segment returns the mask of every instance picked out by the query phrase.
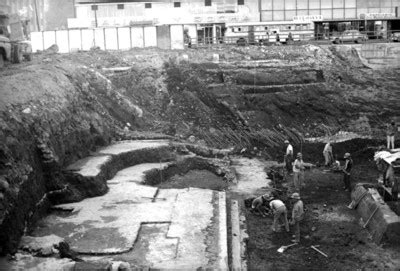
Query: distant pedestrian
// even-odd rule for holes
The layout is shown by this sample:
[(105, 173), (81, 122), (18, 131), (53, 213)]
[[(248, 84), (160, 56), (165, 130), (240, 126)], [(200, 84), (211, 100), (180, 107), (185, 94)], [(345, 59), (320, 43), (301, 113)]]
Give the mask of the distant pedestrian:
[(291, 199), (292, 199), (294, 203), (292, 211), (292, 216), (290, 224), (295, 226), (294, 227), (294, 239), (291, 241), (299, 244), (300, 240), (300, 223), (304, 218), (304, 205), (302, 201), (301, 200), (299, 193), (294, 193), (291, 195)]
[(351, 157), (350, 153), (345, 153), (344, 157), (345, 161), (345, 164), (343, 168), (343, 175), (344, 189), (346, 190), (350, 190), (351, 182), (351, 170), (353, 165), (353, 161), (351, 158)]
[(333, 162), (333, 158), (332, 147), (330, 143), (330, 141), (328, 141), (325, 146), (323, 151), (323, 155), (325, 159), (325, 165), (326, 167), (331, 165)]
[(288, 173), (290, 173), (292, 172), (293, 154), (293, 148), (289, 141), (287, 140), (285, 140), (284, 143), (285, 143), (287, 147), (286, 148), (285, 157), (284, 155), (285, 166)]
[(281, 200), (277, 199), (274, 199), (270, 201), (270, 205), (271, 209), (272, 210), (274, 215), (274, 219), (272, 229), (275, 232), (279, 231), (278, 230), (278, 222), (279, 220), (283, 220), (284, 222), (286, 231), (289, 232), (289, 225), (287, 217), (287, 209), (285, 205)]
[(300, 192), (300, 187), (302, 187), (305, 185), (304, 182), (304, 172), (305, 168), (301, 153), (298, 153), (296, 159), (293, 164), (293, 181), (294, 187), (296, 192)]
[(394, 138), (396, 131), (396, 126), (394, 121), (391, 122), (391, 123), (387, 125), (386, 133), (387, 137), (387, 148), (390, 149), (391, 149), (390, 146), (391, 146), (393, 150), (395, 148), (394, 143), (395, 139)]

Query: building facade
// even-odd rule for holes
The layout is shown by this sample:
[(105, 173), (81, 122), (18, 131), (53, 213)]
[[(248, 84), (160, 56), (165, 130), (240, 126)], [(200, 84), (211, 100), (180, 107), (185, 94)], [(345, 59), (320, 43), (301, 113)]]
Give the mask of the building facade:
[(396, 7), (400, 7), (400, 0), (261, 0), (261, 21), (280, 21), (291, 20), (296, 16), (321, 15), (324, 20), (362, 19), (363, 14), (375, 14), (383, 16), (388, 16), (389, 13), (395, 18)]
[(104, 27), (112, 25), (121, 26), (140, 24), (208, 24), (247, 21), (260, 21), (260, 0), (207, 0), (155, 1), (120, 1), (120, 2), (92, 0), (77, 0), (75, 5), (76, 11), (76, 18), (69, 20), (69, 27), (78, 27), (83, 25), (87, 27)]
[(40, 31), (51, 30), (66, 29), (68, 26), (67, 22), (68, 18), (75, 17), (75, 0), (1, 0), (0, 9), (2, 6), (11, 14), (18, 14), (21, 19), (26, 19), (30, 21), (30, 31)]

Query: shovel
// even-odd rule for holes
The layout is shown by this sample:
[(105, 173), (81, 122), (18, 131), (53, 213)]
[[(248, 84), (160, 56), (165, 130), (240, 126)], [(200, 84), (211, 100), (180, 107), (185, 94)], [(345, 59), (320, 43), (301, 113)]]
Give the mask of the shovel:
[(277, 252), (282, 253), (288, 249), (289, 248), (295, 245), (297, 245), (297, 243), (295, 243), (285, 246), (281, 246), (277, 251)]

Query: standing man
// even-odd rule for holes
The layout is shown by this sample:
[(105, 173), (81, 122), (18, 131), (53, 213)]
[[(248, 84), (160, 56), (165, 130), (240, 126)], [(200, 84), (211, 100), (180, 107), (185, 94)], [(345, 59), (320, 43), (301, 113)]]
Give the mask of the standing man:
[(387, 149), (391, 149), (390, 146), (394, 149), (394, 138), (396, 131), (396, 126), (394, 121), (391, 121), (391, 124), (389, 124), (388, 123), (386, 132), (387, 136)]
[(289, 174), (292, 172), (293, 153), (293, 148), (291, 144), (290, 144), (288, 140), (285, 140), (284, 142), (286, 145), (287, 146), (285, 156), (284, 155), (285, 165), (286, 169)]
[(325, 146), (323, 152), (323, 153), (325, 160), (325, 167), (330, 166), (332, 164), (333, 160), (332, 145), (331, 147), (330, 141), (328, 141)]
[(287, 209), (285, 205), (281, 200), (277, 199), (273, 199), (270, 201), (270, 205), (272, 212), (273, 210), (274, 218), (272, 229), (275, 233), (276, 232), (278, 231), (277, 227), (278, 225), (278, 221), (281, 219), (283, 219), (285, 224), (285, 228), (288, 233), (289, 231), (289, 224), (287, 218)]
[(293, 166), (293, 182), (295, 190), (295, 191), (300, 193), (300, 187), (303, 186), (304, 186), (304, 170), (305, 168), (301, 153), (298, 153), (297, 155), (297, 159), (294, 161)]
[(290, 224), (295, 226), (294, 229), (294, 238), (291, 242), (298, 243), (300, 242), (300, 223), (304, 218), (304, 206), (299, 194), (297, 193), (293, 193), (291, 197), (294, 203), (292, 213), (292, 217), (291, 222)]
[(345, 161), (345, 164), (343, 170), (344, 176), (343, 174), (344, 189), (350, 191), (350, 182), (351, 184), (350, 177), (350, 173), (353, 165), (353, 161), (351, 158), (351, 157), (350, 153), (345, 153), (344, 157)]

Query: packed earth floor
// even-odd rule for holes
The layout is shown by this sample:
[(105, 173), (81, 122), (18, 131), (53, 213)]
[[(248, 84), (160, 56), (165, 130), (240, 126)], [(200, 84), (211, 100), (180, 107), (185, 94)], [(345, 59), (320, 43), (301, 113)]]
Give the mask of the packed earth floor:
[[(109, 214), (114, 207), (125, 217), (130, 215), (120, 205), (142, 204), (143, 226), (137, 240), (127, 229), (124, 238), (115, 238), (115, 242), (130, 246), (136, 239), (136, 247), (122, 255), (106, 257), (130, 263), (132, 268), (163, 268), (163, 260), (172, 269), (178, 260), (170, 255), (180, 254), (175, 249), (179, 234), (167, 239), (169, 217), (176, 217), (175, 233), (190, 235), (190, 227), (199, 221), (195, 240), (206, 240), (205, 249), (187, 246), (203, 256), (195, 259), (196, 268), (214, 268), (221, 266), (215, 249), (218, 233), (216, 220), (226, 191), (226, 207), (229, 237), (231, 233), (230, 216), (231, 201), (239, 201), (240, 213), (246, 218), (242, 229), (247, 231), (245, 258), (248, 268), (253, 270), (322, 269), (336, 270), (349, 269), (400, 269), (400, 244), (374, 243), (367, 229), (363, 229), (356, 211), (348, 209), (351, 194), (343, 190), (342, 175), (322, 166), (322, 150), (327, 139), (333, 140), (333, 154), (339, 159), (347, 152), (351, 153), (355, 164), (352, 174), (352, 183), (376, 183), (378, 175), (373, 158), (374, 152), (384, 143), (386, 122), (400, 116), (399, 65), (390, 67), (375, 62), (374, 66), (365, 59), (362, 46), (317, 46), (309, 44), (295, 46), (245, 47), (222, 47), (176, 51), (141, 49), (124, 52), (105, 52), (97, 50), (64, 55), (45, 52), (35, 55), (32, 62), (6, 66), (0, 74), (0, 268), (36, 268), (37, 263), (23, 264), (20, 241), (22, 236), (35, 233), (42, 225), (46, 232), (53, 229), (43, 222), (51, 214), (57, 216), (56, 221), (66, 221), (77, 212), (65, 216), (65, 209), (53, 211), (52, 206), (72, 207), (86, 211), (88, 219), (82, 221), (82, 232), (95, 224), (131, 225)], [(245, 204), (252, 198), (272, 191), (276, 184), (283, 192), (278, 195), (287, 205), (290, 213), (291, 176), (286, 176), (282, 182), (275, 183), (266, 175), (271, 169), (283, 171), (284, 139), (292, 141), (296, 153), (301, 151), (309, 167), (305, 174), (305, 188), (300, 192), (307, 214), (301, 225), (301, 242), (282, 253), (277, 252), (278, 247), (291, 244), (292, 235), (284, 232), (273, 233), (271, 229), (273, 217), (256, 216)], [(107, 163), (107, 157), (97, 157), (100, 149), (122, 141), (160, 139), (175, 143), (174, 150), (146, 153), (137, 150), (136, 156), (124, 155), (116, 162)], [(71, 174), (68, 167), (88, 157), (103, 161), (105, 173), (83, 179)], [(134, 175), (148, 167), (152, 169), (140, 195), (129, 191), (135, 200), (125, 198), (119, 202), (119, 195), (124, 192), (125, 173), (133, 166), (140, 168), (136, 173), (129, 172), (138, 180), (126, 185), (135, 190), (144, 176)], [(76, 258), (98, 259), (105, 255), (88, 255), (85, 242), (78, 238), (81, 228), (74, 224), (74, 235), (58, 227), (59, 233), (83, 246), (82, 254), (69, 253), (62, 261), (69, 263)], [(197, 211), (196, 201), (201, 202), (201, 220), (184, 223), (186, 214)], [(147, 224), (147, 206), (155, 206), (164, 212), (156, 212), (154, 225)], [(91, 213), (102, 199), (110, 199), (114, 204), (107, 210)], [(111, 244), (94, 239), (95, 250), (110, 249)], [(153, 253), (159, 249), (157, 240), (165, 240), (166, 253)], [(180, 253), (186, 257), (184, 267), (192, 267), (188, 250)], [(377, 50), (398, 52), (399, 46), (390, 49), (377, 46)], [(391, 202), (390, 207), (399, 214), (399, 204)], [(174, 162), (174, 166), (163, 172), (163, 165)], [(313, 250), (310, 246), (317, 246), (327, 257)], [(49, 253), (58, 260), (58, 252), (51, 249)], [(146, 250), (150, 256), (156, 259), (156, 264), (146, 258)], [(108, 228), (107, 235), (114, 236), (113, 228)], [(34, 259), (39, 262), (45, 259), (44, 254)], [(224, 171), (229, 167), (234, 168), (234, 173)], [(177, 206), (188, 213), (176, 212)], [(186, 199), (191, 208), (184, 209)], [(150, 243), (143, 235), (151, 236)], [(228, 239), (228, 252), (232, 245)]]

